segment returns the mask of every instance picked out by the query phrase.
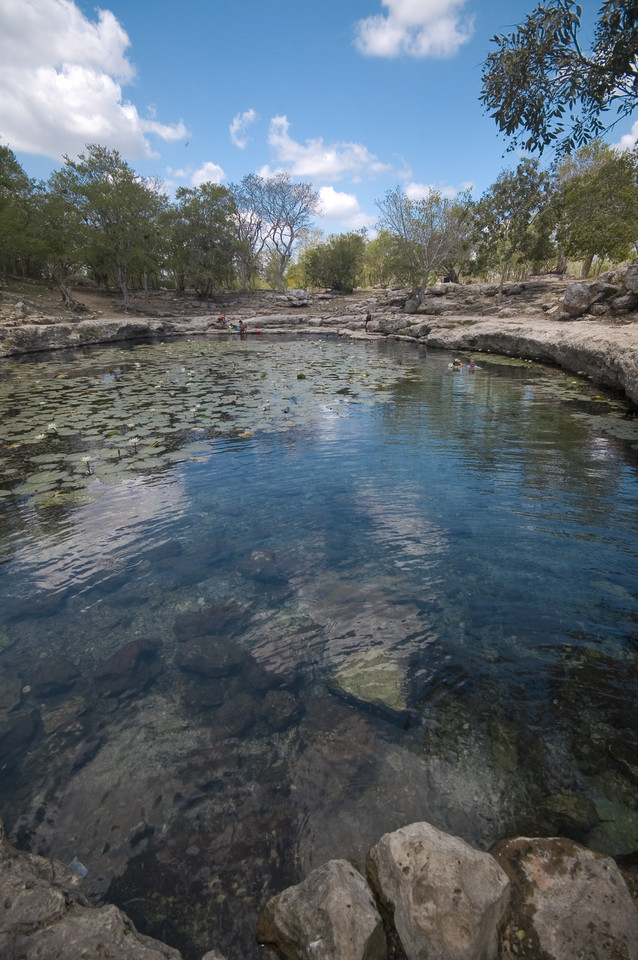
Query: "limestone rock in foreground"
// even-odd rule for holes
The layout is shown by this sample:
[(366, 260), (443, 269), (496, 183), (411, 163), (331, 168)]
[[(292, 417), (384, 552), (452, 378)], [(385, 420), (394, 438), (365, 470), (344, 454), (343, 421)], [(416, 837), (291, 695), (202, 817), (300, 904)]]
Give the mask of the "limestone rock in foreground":
[(77, 877), (61, 862), (14, 850), (8, 842), (0, 824), (0, 889), (2, 893), (2, 909), (0, 913), (0, 957), (36, 960), (149, 960), (182, 960), (179, 952), (151, 938), (139, 934), (130, 920), (115, 906), (90, 907)]
[(509, 879), (494, 858), (471, 847), (461, 839), (446, 834), (427, 823), (415, 823), (383, 836), (368, 854), (366, 868), (369, 880), (380, 902), (394, 920), (394, 925), (409, 960), (491, 960), (498, 956), (498, 932), (509, 903)]
[(504, 937), (503, 952), (506, 957), (513, 943), (520, 960), (543, 958), (554, 960), (638, 960), (638, 913), (618, 867), (612, 859), (565, 838), (535, 839), (521, 837), (499, 843), (491, 852), (512, 880), (512, 907)]
[(279, 955), (287, 960), (304, 960), (310, 956), (315, 960), (384, 960), (387, 956), (386, 940), (381, 919), (373, 900), (370, 890), (361, 874), (347, 860), (332, 860), (313, 871), (304, 881), (271, 898), (259, 920), (257, 938), (259, 942), (275, 949)]

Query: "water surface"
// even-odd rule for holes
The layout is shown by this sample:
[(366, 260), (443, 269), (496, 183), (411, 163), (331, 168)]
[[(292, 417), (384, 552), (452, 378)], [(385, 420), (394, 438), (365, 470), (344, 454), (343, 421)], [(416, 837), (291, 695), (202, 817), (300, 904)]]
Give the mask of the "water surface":
[(0, 370), (0, 711), (0, 797), (6, 827), (24, 848), (87, 866), (87, 892), (119, 903), (142, 929), (197, 957), (214, 944), (231, 959), (256, 956), (255, 920), (267, 897), (333, 856), (359, 860), (382, 833), (422, 818), (483, 848), (508, 834), (562, 834), (616, 855), (637, 850), (638, 423), (616, 399), (599, 395), (587, 382), (538, 365), (485, 355), (476, 373), (450, 371), (450, 356), (401, 343), (348, 342), (337, 338), (228, 338), (101, 349), (4, 363)]

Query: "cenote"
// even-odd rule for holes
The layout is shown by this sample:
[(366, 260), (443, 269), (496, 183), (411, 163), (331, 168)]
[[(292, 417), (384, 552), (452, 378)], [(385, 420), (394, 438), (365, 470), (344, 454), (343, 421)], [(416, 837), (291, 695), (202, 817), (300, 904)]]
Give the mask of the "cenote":
[(334, 856), (358, 861), (384, 832), (423, 819), (484, 849), (506, 836), (562, 834), (618, 857), (638, 850), (638, 422), (621, 402), (559, 371), (502, 357), (482, 356), (477, 373), (450, 371), (451, 356), (398, 342), (353, 342), (334, 337), (218, 337), (3, 361), (0, 371), (2, 466), (0, 472), (0, 748), (2, 817), (17, 846), (86, 867), (85, 888), (94, 902), (113, 901), (144, 931), (197, 958), (214, 945), (231, 960), (262, 956), (255, 942), (256, 919), (267, 898)]

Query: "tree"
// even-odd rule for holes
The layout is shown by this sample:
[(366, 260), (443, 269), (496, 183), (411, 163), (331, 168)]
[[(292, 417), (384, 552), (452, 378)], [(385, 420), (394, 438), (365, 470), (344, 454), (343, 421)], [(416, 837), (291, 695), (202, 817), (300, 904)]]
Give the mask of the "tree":
[(477, 268), (481, 270), (491, 266), (498, 268), (500, 276), (499, 302), (501, 300), (505, 275), (516, 258), (534, 261), (545, 259), (550, 250), (549, 237), (552, 225), (551, 218), (544, 216), (550, 196), (550, 175), (539, 169), (538, 160), (525, 159), (514, 171), (509, 170), (503, 171), (492, 186), (485, 192), (475, 208), (475, 214), (479, 241), (477, 253)]
[(587, 278), (594, 257), (608, 257), (617, 263), (627, 258), (638, 235), (638, 196), (636, 158), (634, 154), (617, 151), (598, 140), (579, 149), (558, 167), (556, 172), (557, 188), (554, 202), (557, 210), (557, 240), (568, 255), (583, 259), (583, 277)]
[[(542, 153), (547, 146), (555, 147), (559, 153), (566, 153), (600, 136), (620, 119), (630, 115), (638, 104), (638, 0), (605, 0), (600, 8), (590, 53), (584, 52), (580, 44), (581, 6), (569, 0), (548, 0), (539, 4), (511, 34), (497, 35), (491, 38), (497, 49), (488, 56), (483, 66), (483, 84), (480, 99), (502, 132), (513, 138), (509, 149), (521, 146), (527, 150)], [(600, 118), (608, 110), (615, 110), (615, 119), (606, 128)]]
[(28, 276), (30, 259), (39, 248), (40, 242), (34, 219), (36, 185), (26, 174), (13, 153), (8, 147), (0, 144), (0, 271), (14, 273), (21, 272)]
[(384, 200), (377, 202), (381, 215), (379, 220), (380, 226), (389, 232), (393, 239), (389, 257), (391, 271), (396, 278), (413, 286), (412, 299), (420, 302), (425, 287), (435, 273), (450, 273), (468, 245), (471, 228), (471, 214), (472, 202), (469, 193), (460, 194), (455, 200), (445, 198), (437, 191), (431, 191), (426, 198), (412, 200), (398, 187), (387, 192)]
[(318, 208), (319, 196), (309, 182), (293, 183), (288, 174), (280, 173), (266, 179), (254, 173), (243, 178), (239, 187), (232, 187), (240, 215), (238, 226), (251, 257), (259, 257), (265, 249), (270, 251), (269, 263), (274, 269), (275, 286), (282, 291), (284, 273), (292, 258), (293, 249), (299, 233), (310, 225), (312, 216)]
[(65, 168), (53, 174), (50, 181), (50, 189), (78, 211), (82, 223), (75, 240), (81, 247), (83, 261), (91, 268), (95, 276), (106, 280), (113, 279), (122, 293), (125, 309), (129, 308), (129, 285), (132, 278), (141, 276), (156, 264), (151, 238), (166, 200), (155, 180), (146, 181), (137, 175), (117, 152), (96, 144), (87, 144), (85, 153), (76, 160), (65, 157)]
[(193, 287), (200, 299), (208, 299), (216, 285), (231, 285), (233, 278), (233, 261), (237, 247), (235, 228), (236, 207), (232, 195), (225, 187), (208, 182), (196, 188), (178, 188), (176, 195), (176, 205), (170, 215), (171, 229), (169, 264), (174, 273), (178, 290), (185, 285)]
[(235, 201), (235, 207), (233, 218), (236, 234), (235, 258), (240, 278), (242, 290), (246, 290), (250, 281), (259, 273), (261, 265), (261, 255), (267, 239), (261, 204), (260, 178), (252, 174), (242, 178), (241, 184), (230, 184), (228, 188)]
[(367, 243), (364, 254), (363, 274), (366, 285), (372, 286), (377, 285), (387, 285), (395, 279), (392, 270), (390, 261), (394, 243), (394, 237), (386, 230), (380, 230), (376, 238)]
[(313, 246), (305, 250), (300, 260), (306, 285), (318, 287), (323, 286), (344, 293), (352, 293), (357, 283), (363, 264), (366, 243), (363, 232), (354, 231), (346, 234), (331, 235), (325, 243)]

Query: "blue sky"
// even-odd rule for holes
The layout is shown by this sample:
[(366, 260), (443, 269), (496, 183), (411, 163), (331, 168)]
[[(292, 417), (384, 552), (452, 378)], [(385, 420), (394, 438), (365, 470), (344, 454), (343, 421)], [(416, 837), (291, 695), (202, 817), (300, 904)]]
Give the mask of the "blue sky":
[[(470, 185), (478, 197), (504, 169), (518, 161), (479, 104), (482, 64), (490, 49), (490, 37), (518, 23), (534, 5), (534, 0), (326, 0), (314, 4), (297, 0), (179, 0), (106, 0), (103, 9), (85, 0), (0, 0), (0, 142), (12, 148), (29, 176), (44, 178), (62, 164), (63, 153), (75, 157), (89, 141), (116, 148), (140, 175), (161, 177), (169, 191), (208, 180), (221, 183), (238, 182), (247, 173), (285, 170), (295, 178), (312, 182), (321, 195), (322, 214), (317, 223), (326, 234), (364, 226), (374, 229), (377, 200), (398, 184), (415, 197), (434, 187), (451, 194)], [(609, 139), (633, 138), (631, 121), (625, 121)], [(600, 5), (584, 1), (584, 13), (592, 18)]]

